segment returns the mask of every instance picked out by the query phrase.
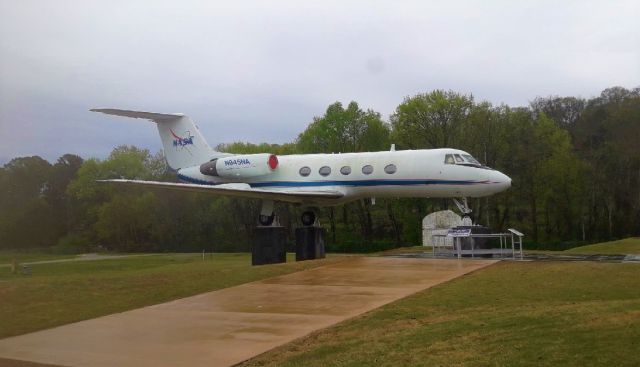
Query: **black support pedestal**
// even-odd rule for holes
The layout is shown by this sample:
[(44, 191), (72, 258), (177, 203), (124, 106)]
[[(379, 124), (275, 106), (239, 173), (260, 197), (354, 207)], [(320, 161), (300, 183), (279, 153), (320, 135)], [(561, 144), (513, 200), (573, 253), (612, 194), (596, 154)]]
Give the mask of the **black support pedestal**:
[(296, 261), (319, 259), (324, 258), (325, 256), (324, 238), (325, 232), (324, 228), (316, 227), (303, 227), (295, 229), (296, 247)]
[(286, 228), (279, 226), (266, 226), (264, 227), (256, 227), (253, 232), (252, 261), (252, 265), (260, 265), (280, 263), (286, 263)]

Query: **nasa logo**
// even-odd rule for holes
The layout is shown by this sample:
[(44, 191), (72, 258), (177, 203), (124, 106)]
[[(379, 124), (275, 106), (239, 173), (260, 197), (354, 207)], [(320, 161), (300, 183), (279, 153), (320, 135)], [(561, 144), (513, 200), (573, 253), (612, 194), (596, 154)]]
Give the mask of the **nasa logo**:
[(250, 163), (249, 159), (241, 158), (239, 159), (235, 159), (225, 160), (224, 162), (225, 166), (242, 165), (249, 165)]
[(170, 129), (171, 134), (174, 138), (173, 142), (173, 146), (177, 149), (179, 147), (183, 148), (184, 147), (188, 145), (193, 145), (193, 135), (191, 135), (189, 131), (185, 131), (185, 137), (181, 137), (177, 135), (174, 131)]

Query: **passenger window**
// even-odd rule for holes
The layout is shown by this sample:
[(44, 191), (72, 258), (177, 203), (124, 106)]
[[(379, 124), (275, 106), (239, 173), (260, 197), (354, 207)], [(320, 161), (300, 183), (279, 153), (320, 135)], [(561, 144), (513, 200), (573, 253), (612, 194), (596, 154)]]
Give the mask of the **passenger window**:
[(464, 161), (464, 159), (458, 154), (453, 155), (455, 156), (455, 158), (456, 162), (461, 163), (465, 162)]
[(373, 166), (370, 165), (366, 165), (362, 167), (362, 173), (366, 175), (368, 175), (372, 173), (373, 171)]
[(305, 166), (305, 167), (300, 168), (299, 173), (301, 176), (305, 177), (310, 175), (311, 171), (310, 167)]
[(445, 157), (445, 164), (455, 164), (455, 162), (454, 158), (452, 154), (447, 154)]
[(328, 176), (331, 172), (331, 168), (328, 166), (324, 166), (319, 169), (319, 174), (323, 176)]
[(351, 167), (349, 166), (343, 166), (340, 170), (341, 174), (345, 175), (349, 175), (351, 172)]
[(393, 174), (397, 171), (397, 167), (393, 164), (388, 164), (390, 165), (385, 166), (384, 171), (388, 174)]

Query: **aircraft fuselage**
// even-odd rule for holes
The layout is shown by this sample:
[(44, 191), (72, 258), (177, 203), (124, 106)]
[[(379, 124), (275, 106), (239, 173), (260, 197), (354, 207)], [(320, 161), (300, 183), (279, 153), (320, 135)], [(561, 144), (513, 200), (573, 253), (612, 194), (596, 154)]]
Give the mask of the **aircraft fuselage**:
[[(366, 197), (428, 197), (439, 198), (462, 197), (483, 197), (503, 191), (510, 187), (511, 179), (499, 171), (466, 162), (445, 163), (446, 155), (469, 156), (464, 150), (444, 149), (388, 151), (355, 153), (287, 155), (278, 156), (278, 166), (272, 172), (255, 177), (215, 177), (201, 173), (199, 166), (189, 167), (178, 170), (178, 177), (182, 182), (206, 185), (213, 185), (235, 183), (245, 183), (256, 189), (299, 191), (328, 190), (341, 192), (344, 196), (338, 199), (315, 199), (308, 204), (323, 205), (336, 205)], [(252, 162), (237, 154), (225, 164), (242, 166)]]

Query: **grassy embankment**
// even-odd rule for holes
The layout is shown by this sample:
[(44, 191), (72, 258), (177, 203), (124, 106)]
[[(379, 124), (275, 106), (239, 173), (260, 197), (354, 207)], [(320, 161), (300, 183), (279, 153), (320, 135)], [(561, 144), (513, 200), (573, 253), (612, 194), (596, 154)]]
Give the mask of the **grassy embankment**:
[[(621, 240), (600, 243), (578, 247), (562, 251), (538, 250), (525, 250), (526, 253), (537, 254), (561, 254), (565, 253), (572, 254), (599, 254), (603, 255), (630, 254), (640, 254), (640, 237), (634, 237)], [(431, 252), (433, 248), (426, 246), (414, 246), (412, 247), (403, 247), (381, 252), (380, 254), (388, 255), (417, 252)]]
[(248, 361), (244, 366), (445, 366), (449, 365), (472, 366), (500, 365), (511, 366), (546, 365), (581, 366), (585, 365), (638, 366), (640, 362), (640, 309), (640, 264), (580, 262), (503, 262), (424, 291), (330, 328), (319, 331)]
[(640, 237), (633, 237), (615, 241), (606, 242), (573, 248), (565, 251), (566, 253), (583, 254), (640, 254)]
[(180, 254), (176, 255), (156, 255), (97, 261), (80, 261), (32, 265), (33, 276), (12, 275), (9, 268), (0, 268), (0, 338), (29, 332), (167, 301), (318, 266), (340, 259), (334, 257), (318, 261), (294, 262), (290, 254), (286, 264), (281, 264), (251, 267), (251, 254), (222, 254), (208, 255), (204, 261), (200, 254)]

